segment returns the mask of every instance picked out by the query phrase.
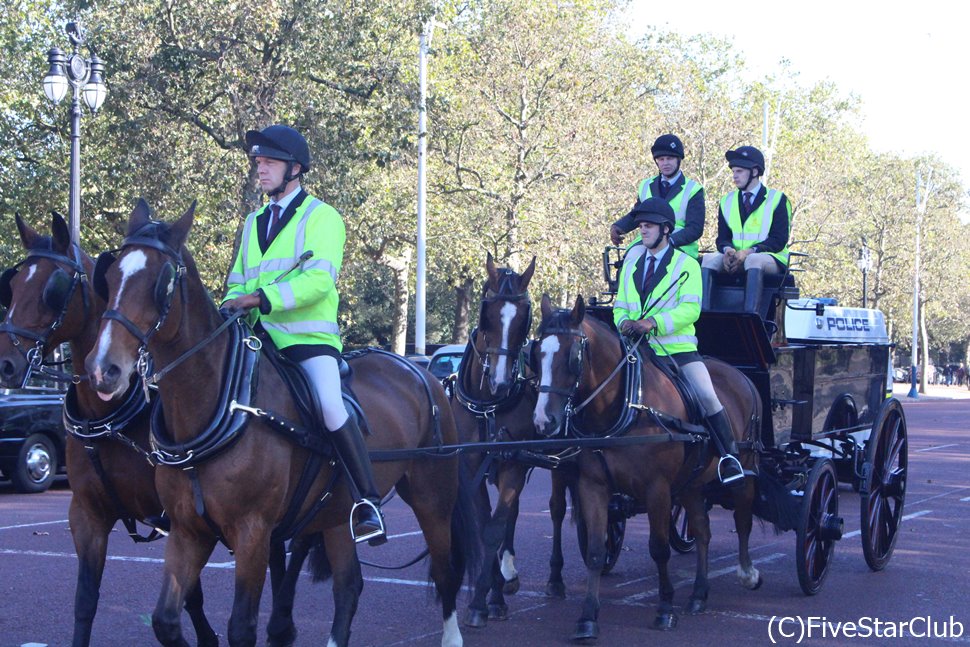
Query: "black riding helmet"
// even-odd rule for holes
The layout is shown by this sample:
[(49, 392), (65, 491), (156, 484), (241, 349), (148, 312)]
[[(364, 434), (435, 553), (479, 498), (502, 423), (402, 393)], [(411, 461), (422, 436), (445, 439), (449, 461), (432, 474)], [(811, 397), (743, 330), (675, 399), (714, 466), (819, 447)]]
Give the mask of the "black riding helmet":
[(761, 151), (754, 147), (750, 146), (742, 146), (734, 150), (729, 150), (724, 154), (730, 168), (738, 167), (750, 169), (755, 168), (759, 168), (759, 174), (764, 174), (765, 168), (765, 160)]
[(675, 215), (673, 209), (667, 201), (661, 198), (655, 197), (651, 197), (638, 203), (632, 211), (634, 223), (638, 225), (642, 222), (648, 222), (663, 225), (668, 225), (669, 231), (672, 231), (675, 225)]
[[(308, 144), (303, 136), (296, 130), (287, 126), (279, 125), (272, 125), (260, 131), (247, 131), (245, 138), (249, 158), (264, 157), (287, 162), (287, 168), (280, 186), (268, 192), (269, 197), (279, 195), (293, 179), (299, 177), (310, 168), (310, 156)], [(300, 173), (293, 175), (293, 167), (295, 163), (299, 163), (301, 168)]]
[(661, 156), (672, 156), (684, 160), (684, 148), (683, 144), (679, 138), (672, 134), (664, 134), (657, 138), (651, 148), (651, 153), (654, 158)]

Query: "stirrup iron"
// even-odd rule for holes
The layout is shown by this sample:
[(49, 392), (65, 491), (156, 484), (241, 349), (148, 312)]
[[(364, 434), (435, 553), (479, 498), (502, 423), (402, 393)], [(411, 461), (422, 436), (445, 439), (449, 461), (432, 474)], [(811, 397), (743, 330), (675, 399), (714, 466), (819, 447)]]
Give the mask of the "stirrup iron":
[[(718, 477), (721, 483), (725, 485), (732, 485), (737, 484), (745, 478), (744, 471), (737, 457), (730, 454), (726, 454), (719, 459), (717, 469)], [(729, 465), (733, 462), (737, 468), (737, 473), (725, 479), (723, 467), (726, 461)]]
[[(372, 546), (376, 546), (387, 542), (386, 531), (383, 515), (377, 505), (367, 499), (363, 498), (353, 505), (350, 515), (350, 528), (352, 537), (355, 543), (360, 543), (367, 542)], [(378, 529), (359, 536), (355, 534), (355, 514), (360, 507), (368, 507), (373, 510), (380, 525)]]

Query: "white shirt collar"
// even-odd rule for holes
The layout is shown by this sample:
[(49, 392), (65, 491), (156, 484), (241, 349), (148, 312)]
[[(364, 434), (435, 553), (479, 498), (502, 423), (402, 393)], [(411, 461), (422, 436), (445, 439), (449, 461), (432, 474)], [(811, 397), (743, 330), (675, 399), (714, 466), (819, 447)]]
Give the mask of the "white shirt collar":
[(670, 179), (667, 178), (661, 174), (660, 177), (660, 181), (666, 181), (672, 186), (676, 184), (682, 174), (682, 173), (679, 169), (676, 174)]
[(747, 190), (741, 192), (743, 193), (750, 192), (752, 195), (752, 200), (757, 196), (762, 186), (759, 180), (756, 183)]
[(270, 200), (270, 205), (274, 204), (278, 204), (281, 210), (281, 214), (286, 210), (289, 205), (301, 190), (301, 186), (298, 185), (295, 189), (285, 196), (277, 200)]

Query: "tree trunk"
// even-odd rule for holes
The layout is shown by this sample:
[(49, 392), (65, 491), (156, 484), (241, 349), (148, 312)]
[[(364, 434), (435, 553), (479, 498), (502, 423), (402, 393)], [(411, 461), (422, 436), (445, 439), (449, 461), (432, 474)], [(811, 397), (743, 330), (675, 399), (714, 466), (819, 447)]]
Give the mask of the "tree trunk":
[(393, 274), (394, 290), (392, 320), (391, 351), (404, 356), (406, 351), (409, 293), (410, 293), (409, 274), (412, 253), (409, 248), (403, 256), (395, 257), (385, 255), (378, 259), (379, 263), (391, 269)]
[(919, 313), (918, 317), (919, 323), (920, 342), (922, 350), (922, 357), (918, 359), (920, 367), (919, 393), (926, 394), (927, 377), (929, 362), (928, 336), (926, 328), (925, 311), (924, 303), (919, 303)]
[(454, 321), (451, 336), (451, 344), (465, 343), (469, 337), (470, 329), (470, 321), (472, 294), (474, 287), (474, 280), (471, 278), (466, 278), (464, 282), (459, 286), (455, 288), (456, 297), (456, 301)]

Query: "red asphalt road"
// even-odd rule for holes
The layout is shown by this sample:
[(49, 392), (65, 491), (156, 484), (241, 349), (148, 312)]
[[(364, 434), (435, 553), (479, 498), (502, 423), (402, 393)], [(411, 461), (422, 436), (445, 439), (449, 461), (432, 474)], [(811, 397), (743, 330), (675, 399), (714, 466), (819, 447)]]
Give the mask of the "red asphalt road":
[[(840, 510), (845, 519), (845, 538), (838, 543), (832, 569), (819, 596), (805, 597), (798, 586), (794, 556), (795, 532), (778, 535), (756, 526), (752, 539), (753, 556), (766, 581), (758, 591), (743, 591), (735, 581), (736, 549), (730, 514), (718, 509), (712, 512), (714, 538), (711, 547), (712, 587), (707, 614), (695, 617), (681, 616), (678, 629), (666, 634), (647, 629), (654, 615), (657, 577), (647, 551), (647, 518), (630, 519), (622, 556), (612, 574), (603, 579), (599, 645), (751, 645), (796, 643), (778, 634), (798, 634), (799, 622), (829, 623), (824, 637), (821, 626), (813, 627), (810, 644), (845, 645), (876, 641), (896, 645), (970, 644), (970, 440), (967, 427), (970, 400), (923, 400), (904, 404), (910, 433), (910, 469), (904, 526), (892, 560), (884, 572), (870, 572), (863, 559), (859, 536), (859, 497), (845, 484), (840, 489)], [(76, 560), (66, 518), (70, 492), (63, 483), (41, 495), (17, 495), (7, 483), (0, 486), (0, 647), (70, 644)], [(551, 529), (547, 511), (548, 474), (537, 471), (523, 496), (516, 544), (522, 589), (508, 600), (512, 617), (479, 630), (462, 628), (466, 646), (568, 645), (585, 589), (585, 576), (571, 526), (565, 548), (567, 600), (544, 597)], [(134, 545), (118, 525), (112, 537), (92, 644), (111, 647), (155, 644), (149, 620), (159, 588), (164, 544)], [(426, 582), (426, 565), (418, 565), (396, 572), (364, 567), (365, 588), (353, 627), (353, 645), (440, 645), (440, 614)], [(306, 575), (300, 584), (295, 614), (300, 632), (298, 646), (326, 645), (333, 605), (329, 585), (314, 585)], [(361, 558), (391, 564), (404, 562), (423, 548), (415, 520), (398, 500), (386, 507), (392, 541), (379, 549), (361, 548)], [(224, 637), (232, 597), (232, 557), (220, 547), (203, 573), (207, 611), (215, 629)], [(836, 632), (837, 623), (861, 622), (861, 633), (879, 626), (884, 636), (912, 619), (911, 627), (922, 634), (927, 617), (937, 632), (963, 630), (960, 637), (851, 638)], [(686, 601), (693, 575), (694, 556), (675, 554), (671, 562), (679, 605)], [(264, 636), (269, 604), (268, 585), (261, 609), (260, 636)], [(780, 626), (772, 617), (790, 617)]]

